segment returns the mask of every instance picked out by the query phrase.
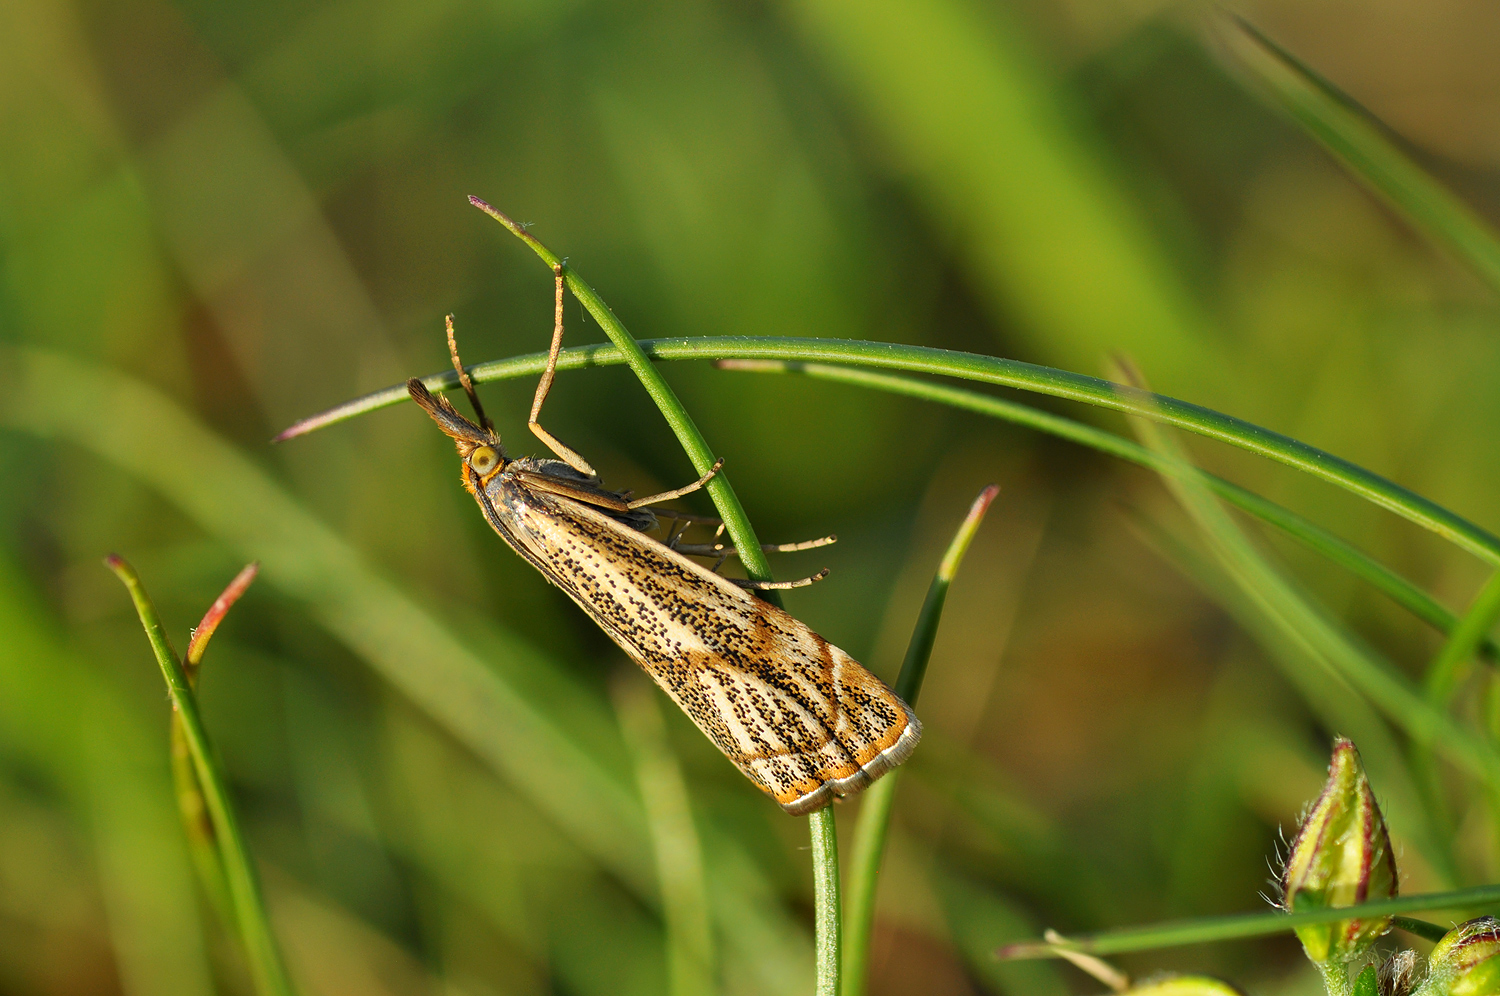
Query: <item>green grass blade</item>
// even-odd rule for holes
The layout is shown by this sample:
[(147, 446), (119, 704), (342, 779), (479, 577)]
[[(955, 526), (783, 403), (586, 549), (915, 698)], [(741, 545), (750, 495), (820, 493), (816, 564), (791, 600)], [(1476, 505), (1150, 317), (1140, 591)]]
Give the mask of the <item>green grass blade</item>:
[(204, 726), (185, 669), (169, 642), (164, 627), (137, 573), (124, 559), (112, 554), (105, 562), (128, 588), (165, 680), (175, 713), (180, 716), (197, 778), (213, 827), (237, 924), (257, 992), (264, 996), (290, 996), (294, 993), (264, 906), (257, 875), (229, 795), (227, 783)]
[(663, 911), (671, 996), (709, 996), (714, 992), (716, 974), (711, 915), (700, 843), (682, 770), (669, 747), (656, 689), (638, 674), (628, 674), (614, 684), (613, 699), (625, 741), (632, 755), (653, 847)]
[[(699, 475), (706, 474), (714, 465), (716, 457), (691, 417), (657, 368), (618, 318), (592, 287), (561, 259), (520, 225), (479, 198), (470, 196), (470, 202), (511, 231), (551, 267), (562, 267), (568, 288), (598, 322), (660, 410)], [(754, 580), (770, 580), (773, 574), (755, 532), (725, 473), (721, 471), (706, 486), (733, 543), (748, 577)], [(779, 594), (773, 590), (761, 593), (775, 604), (780, 605)]]
[[(1062, 438), (1157, 471), (1175, 471), (1181, 469), (1140, 444), (1094, 426), (1002, 398), (914, 377), (825, 364), (727, 360), (720, 363), (721, 368), (770, 373), (799, 373), (812, 378), (882, 390), (996, 418)], [(1456, 615), (1414, 584), (1340, 538), (1289, 509), (1215, 475), (1193, 468), (1191, 472), (1217, 495), (1271, 525), (1335, 563), (1341, 565), (1441, 632), (1449, 633), (1457, 623)], [(1480, 648), (1488, 659), (1500, 658), (1500, 648), (1486, 636)]]
[[(235, 920), (230, 890), (207, 802), (195, 771), (193, 754), (181, 713), (173, 711), (170, 723), (170, 754), (174, 785), (191, 855), (210, 903), (225, 925), (232, 926)], [(197, 626), (192, 631), (187, 651), (183, 659), (183, 668), (190, 688), (196, 689), (198, 671), (208, 644), (229, 609), (247, 589), (258, 571), (258, 564), (251, 563), (239, 573), (216, 599)]]
[(1435, 707), (1444, 708), (1448, 705), (1459, 678), (1460, 668), (1484, 647), (1490, 644), (1489, 633), (1500, 618), (1500, 572), (1496, 572), (1489, 579), (1474, 599), (1469, 608), (1450, 632), (1450, 636), (1428, 667), (1424, 681), (1428, 701)]
[[(869, 951), (873, 932), (878, 878), (896, 789), (901, 771), (897, 768), (865, 791), (856, 826), (850, 870), (850, 882), (842, 996), (863, 996), (867, 985)], [(931, 583), (918, 616), (895, 687), (896, 694), (913, 707), (919, 695), (949, 587), (989, 507), (1000, 489), (991, 484), (975, 499), (948, 546)]]
[(1487, 885), (1468, 889), (1399, 897), (1350, 907), (1330, 907), (1293, 913), (1277, 911), (1200, 918), (1128, 928), (1069, 938), (1060, 943), (1026, 942), (1006, 946), (995, 952), (1001, 959), (1061, 958), (1060, 948), (1099, 956), (1177, 946), (1259, 937), (1288, 932), (1299, 926), (1332, 922), (1348, 918), (1354, 910), (1363, 918), (1432, 910), (1479, 911), (1500, 907), (1500, 885)]
[[(1187, 473), (1167, 473), (1162, 479), (1196, 524), (1227, 574), (1235, 581), (1247, 599), (1291, 639), (1309, 651), (1414, 738), (1431, 740), (1451, 759), (1492, 785), (1500, 785), (1500, 750), (1433, 707), (1388, 663), (1355, 643), (1289, 584), (1259, 552), (1206, 488)], [(1153, 421), (1138, 418), (1136, 427), (1151, 449), (1184, 467), (1191, 466), (1173, 438)]]
[(1241, 62), (1286, 113), (1344, 164), (1351, 174), (1407, 218), (1419, 230), (1444, 247), (1494, 289), (1500, 292), (1500, 238), (1479, 216), (1415, 162), (1392, 139), (1388, 131), (1367, 110), (1246, 21), (1235, 17), (1227, 29), (1231, 47)]
[[(725, 360), (720, 363), (724, 368), (760, 372), (799, 373), (816, 378), (887, 391), (999, 418), (1060, 437), (1157, 470), (1170, 465), (1136, 442), (1077, 421), (998, 397), (919, 378), (852, 367), (784, 360)], [(1424, 591), (1338, 537), (1284, 507), (1218, 477), (1196, 471), (1217, 495), (1278, 528), (1322, 555), (1356, 574), (1418, 617), (1444, 633), (1451, 631), (1458, 618)], [(404, 385), (373, 393), (296, 424), (279, 438), (291, 438), (406, 399)], [(532, 354), (515, 359), (475, 365), (472, 369), (475, 381), (501, 380), (541, 371), (544, 354)], [(565, 349), (559, 367), (572, 368), (622, 362), (608, 346)], [(675, 346), (707, 340), (643, 341), (642, 348), (658, 359), (697, 358), (679, 355)], [(456, 388), (457, 376), (450, 371), (424, 378), (433, 391)], [(1500, 647), (1487, 637), (1480, 648), (1489, 659), (1500, 658)]]
[[(849, 340), (760, 337), (698, 337), (641, 341), (637, 344), (648, 357), (655, 360), (722, 359), (826, 363), (940, 375), (1024, 390), (1148, 418), (1233, 445), (1284, 464), (1341, 487), (1434, 532), (1493, 565), (1500, 567), (1500, 538), (1426, 498), (1335, 455), (1252, 423), (1180, 400), (1125, 389), (1098, 378), (1007, 359), (927, 347)], [(297, 423), (276, 438), (287, 439), (405, 399), (404, 385), (372, 393)], [(546, 356), (538, 353), (469, 367), (476, 383), (540, 373)], [(559, 361), (559, 370), (624, 363), (623, 353), (611, 345), (565, 348)], [(457, 375), (451, 370), (422, 379), (434, 391), (457, 387)]]

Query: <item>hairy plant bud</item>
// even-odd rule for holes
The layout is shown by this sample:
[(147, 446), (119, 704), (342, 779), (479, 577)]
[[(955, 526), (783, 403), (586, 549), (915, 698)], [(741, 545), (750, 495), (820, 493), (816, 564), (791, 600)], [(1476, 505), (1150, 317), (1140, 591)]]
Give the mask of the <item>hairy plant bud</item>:
[(1420, 996), (1497, 996), (1500, 992), (1500, 918), (1482, 917), (1458, 925), (1442, 937), (1430, 954), (1428, 976), (1419, 990)]
[(1124, 992), (1119, 996), (1243, 996), (1242, 991), (1227, 983), (1211, 977), (1196, 975), (1163, 975), (1146, 980)]
[[(1290, 911), (1346, 906), (1393, 897), (1397, 892), (1397, 873), (1386, 824), (1371, 790), (1354, 744), (1345, 738), (1335, 740), (1328, 778), (1321, 794), (1304, 817), (1287, 856), (1282, 883), (1283, 906)], [(1318, 964), (1346, 962), (1359, 956), (1390, 927), (1390, 917), (1352, 919), (1295, 928), (1309, 959)]]
[(1377, 996), (1407, 996), (1413, 989), (1419, 976), (1419, 960), (1416, 952), (1410, 949), (1403, 949), (1394, 953), (1379, 966), (1377, 973)]

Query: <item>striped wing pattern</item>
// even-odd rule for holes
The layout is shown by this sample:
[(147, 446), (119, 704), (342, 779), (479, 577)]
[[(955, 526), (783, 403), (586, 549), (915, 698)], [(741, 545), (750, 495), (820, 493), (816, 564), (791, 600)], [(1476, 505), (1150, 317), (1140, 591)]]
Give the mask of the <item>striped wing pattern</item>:
[[(791, 814), (806, 813), (859, 790), (910, 755), (922, 730), (911, 710), (877, 677), (795, 618), (633, 528), (579, 501), (534, 489), (504, 470), (488, 480), (480, 503), (496, 532), (584, 609), (659, 684), (733, 763)], [(538, 472), (532, 461), (518, 460), (514, 468)]]

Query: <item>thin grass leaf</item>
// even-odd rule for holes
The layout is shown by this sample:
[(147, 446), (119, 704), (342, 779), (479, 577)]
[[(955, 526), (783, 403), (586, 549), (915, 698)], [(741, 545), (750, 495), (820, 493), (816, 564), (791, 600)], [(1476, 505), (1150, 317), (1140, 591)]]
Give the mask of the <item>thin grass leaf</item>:
[(290, 982), (262, 899), (258, 877), (238, 823), (223, 772), (199, 714), (195, 697), (182, 663), (171, 646), (162, 623), (137, 573), (123, 558), (112, 554), (105, 562), (127, 587), (165, 679), (175, 714), (180, 716), (196, 775), (213, 828), (239, 932), (256, 990), (262, 996), (293, 996), (295, 991)]
[(1447, 708), (1458, 682), (1460, 669), (1482, 649), (1491, 643), (1489, 634), (1500, 617), (1500, 572), (1496, 572), (1487, 581), (1457, 624), (1451, 628), (1449, 638), (1429, 665), (1424, 680), (1424, 686), (1428, 700), (1434, 707)]
[[(1062, 438), (1157, 471), (1178, 471), (1183, 468), (1166, 460), (1140, 444), (1094, 426), (1002, 398), (913, 377), (817, 363), (724, 360), (716, 364), (722, 369), (769, 373), (796, 373), (822, 380), (871, 388), (993, 417)], [(1213, 474), (1192, 467), (1192, 473), (1220, 497), (1282, 531), (1305, 546), (1355, 574), (1424, 621), (1445, 634), (1453, 630), (1458, 617), (1422, 589), (1337, 536), (1285, 507)], [(1500, 658), (1500, 646), (1486, 636), (1481, 642), (1480, 651), (1491, 660)]]
[(1059, 948), (1090, 954), (1103, 955), (1266, 936), (1288, 932), (1299, 926), (1335, 922), (1356, 914), (1363, 918), (1433, 910), (1471, 912), (1500, 908), (1500, 884), (1473, 888), (1400, 897), (1348, 907), (1330, 907), (1292, 913), (1278, 911), (1199, 918), (1122, 929), (1068, 938), (1058, 943), (1039, 941), (1010, 944), (995, 951), (996, 957), (1009, 960), (1061, 957)]
[[(1496, 567), (1500, 567), (1500, 538), (1428, 499), (1335, 455), (1252, 423), (1180, 400), (1127, 389), (1098, 378), (1007, 359), (927, 347), (849, 340), (767, 337), (698, 337), (639, 341), (641, 350), (652, 360), (746, 360), (826, 363), (948, 376), (1043, 394), (1155, 420), (1239, 447), (1327, 481), (1434, 532)], [(282, 441), (406, 399), (404, 386), (394, 386), (357, 398), (294, 424), (276, 438)], [(468, 367), (476, 384), (539, 373), (545, 366), (545, 354), (537, 353)], [(625, 356), (610, 344), (563, 349), (558, 370), (622, 364)], [(431, 391), (445, 391), (457, 387), (457, 374), (450, 370), (422, 378)]]
[(1496, 291), (1500, 293), (1500, 239), (1485, 221), (1414, 161), (1392, 137), (1390, 130), (1358, 103), (1245, 20), (1230, 15), (1224, 33), (1235, 56), (1284, 112), (1336, 157), (1354, 177), (1408, 219), (1414, 227), (1445, 248)]
[[(901, 770), (890, 771), (864, 793), (854, 837), (849, 896), (842, 996), (862, 996), (866, 990), (879, 870), (884, 851), (896, 789)], [(987, 511), (1000, 489), (990, 484), (975, 499), (948, 546), (931, 583), (918, 616), (895, 687), (897, 694), (913, 707), (918, 698), (950, 585)]]
[[(470, 196), (471, 204), (499, 222), (535, 252), (549, 267), (562, 269), (568, 288), (598, 322), (659, 409), (699, 475), (705, 474), (715, 465), (716, 457), (692, 419), (662, 375), (618, 318), (592, 287), (559, 257), (513, 220), (478, 197)], [(753, 580), (772, 580), (770, 567), (753, 528), (725, 473), (721, 471), (705, 487), (719, 512), (748, 577)], [(779, 607), (781, 603), (778, 591), (765, 591), (761, 595)]]
[[(1411, 736), (1429, 739), (1451, 759), (1492, 786), (1500, 786), (1500, 750), (1433, 707), (1389, 664), (1354, 643), (1316, 609), (1264, 559), (1211, 493), (1187, 472), (1163, 474), (1163, 480), (1186, 511), (1197, 522), (1215, 555), (1246, 596), (1293, 639), (1305, 645)], [(1137, 419), (1137, 429), (1152, 450), (1185, 468), (1192, 466), (1171, 438), (1150, 419)], [(1144, 391), (1137, 383), (1133, 390)]]
[(611, 690), (624, 739), (632, 755), (653, 847), (662, 905), (671, 996), (707, 996), (715, 991), (716, 970), (711, 917), (700, 842), (694, 822), (688, 791), (679, 765), (668, 744), (656, 690), (636, 672), (620, 676)]
[[(170, 755), (175, 790), (192, 858), (209, 901), (224, 924), (232, 927), (235, 921), (229, 886), (207, 803), (197, 777), (191, 748), (181, 714), (174, 710), (170, 722)], [(196, 690), (198, 671), (209, 641), (230, 608), (246, 592), (260, 566), (253, 562), (240, 571), (210, 607), (197, 627), (192, 630), (183, 666), (189, 687)]]

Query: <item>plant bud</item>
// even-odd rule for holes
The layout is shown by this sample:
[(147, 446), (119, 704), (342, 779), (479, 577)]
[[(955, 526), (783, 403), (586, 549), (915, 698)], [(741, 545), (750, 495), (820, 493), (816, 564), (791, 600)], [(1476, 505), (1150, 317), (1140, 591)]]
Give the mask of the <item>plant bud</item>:
[(1211, 977), (1196, 975), (1165, 975), (1149, 979), (1125, 991), (1119, 996), (1243, 996), (1242, 991), (1227, 983)]
[[(1346, 906), (1393, 897), (1397, 892), (1397, 874), (1386, 824), (1373, 796), (1355, 746), (1348, 739), (1335, 740), (1328, 779), (1320, 796), (1305, 816), (1289, 850), (1282, 880), (1283, 906), (1290, 911)], [(1309, 958), (1317, 964), (1346, 962), (1359, 956), (1391, 926), (1389, 917), (1344, 920), (1295, 928)]]
[(1497, 996), (1500, 992), (1500, 921), (1493, 917), (1481, 917), (1461, 924), (1449, 931), (1435, 946), (1429, 957), (1429, 973), (1419, 992), (1423, 996)]

